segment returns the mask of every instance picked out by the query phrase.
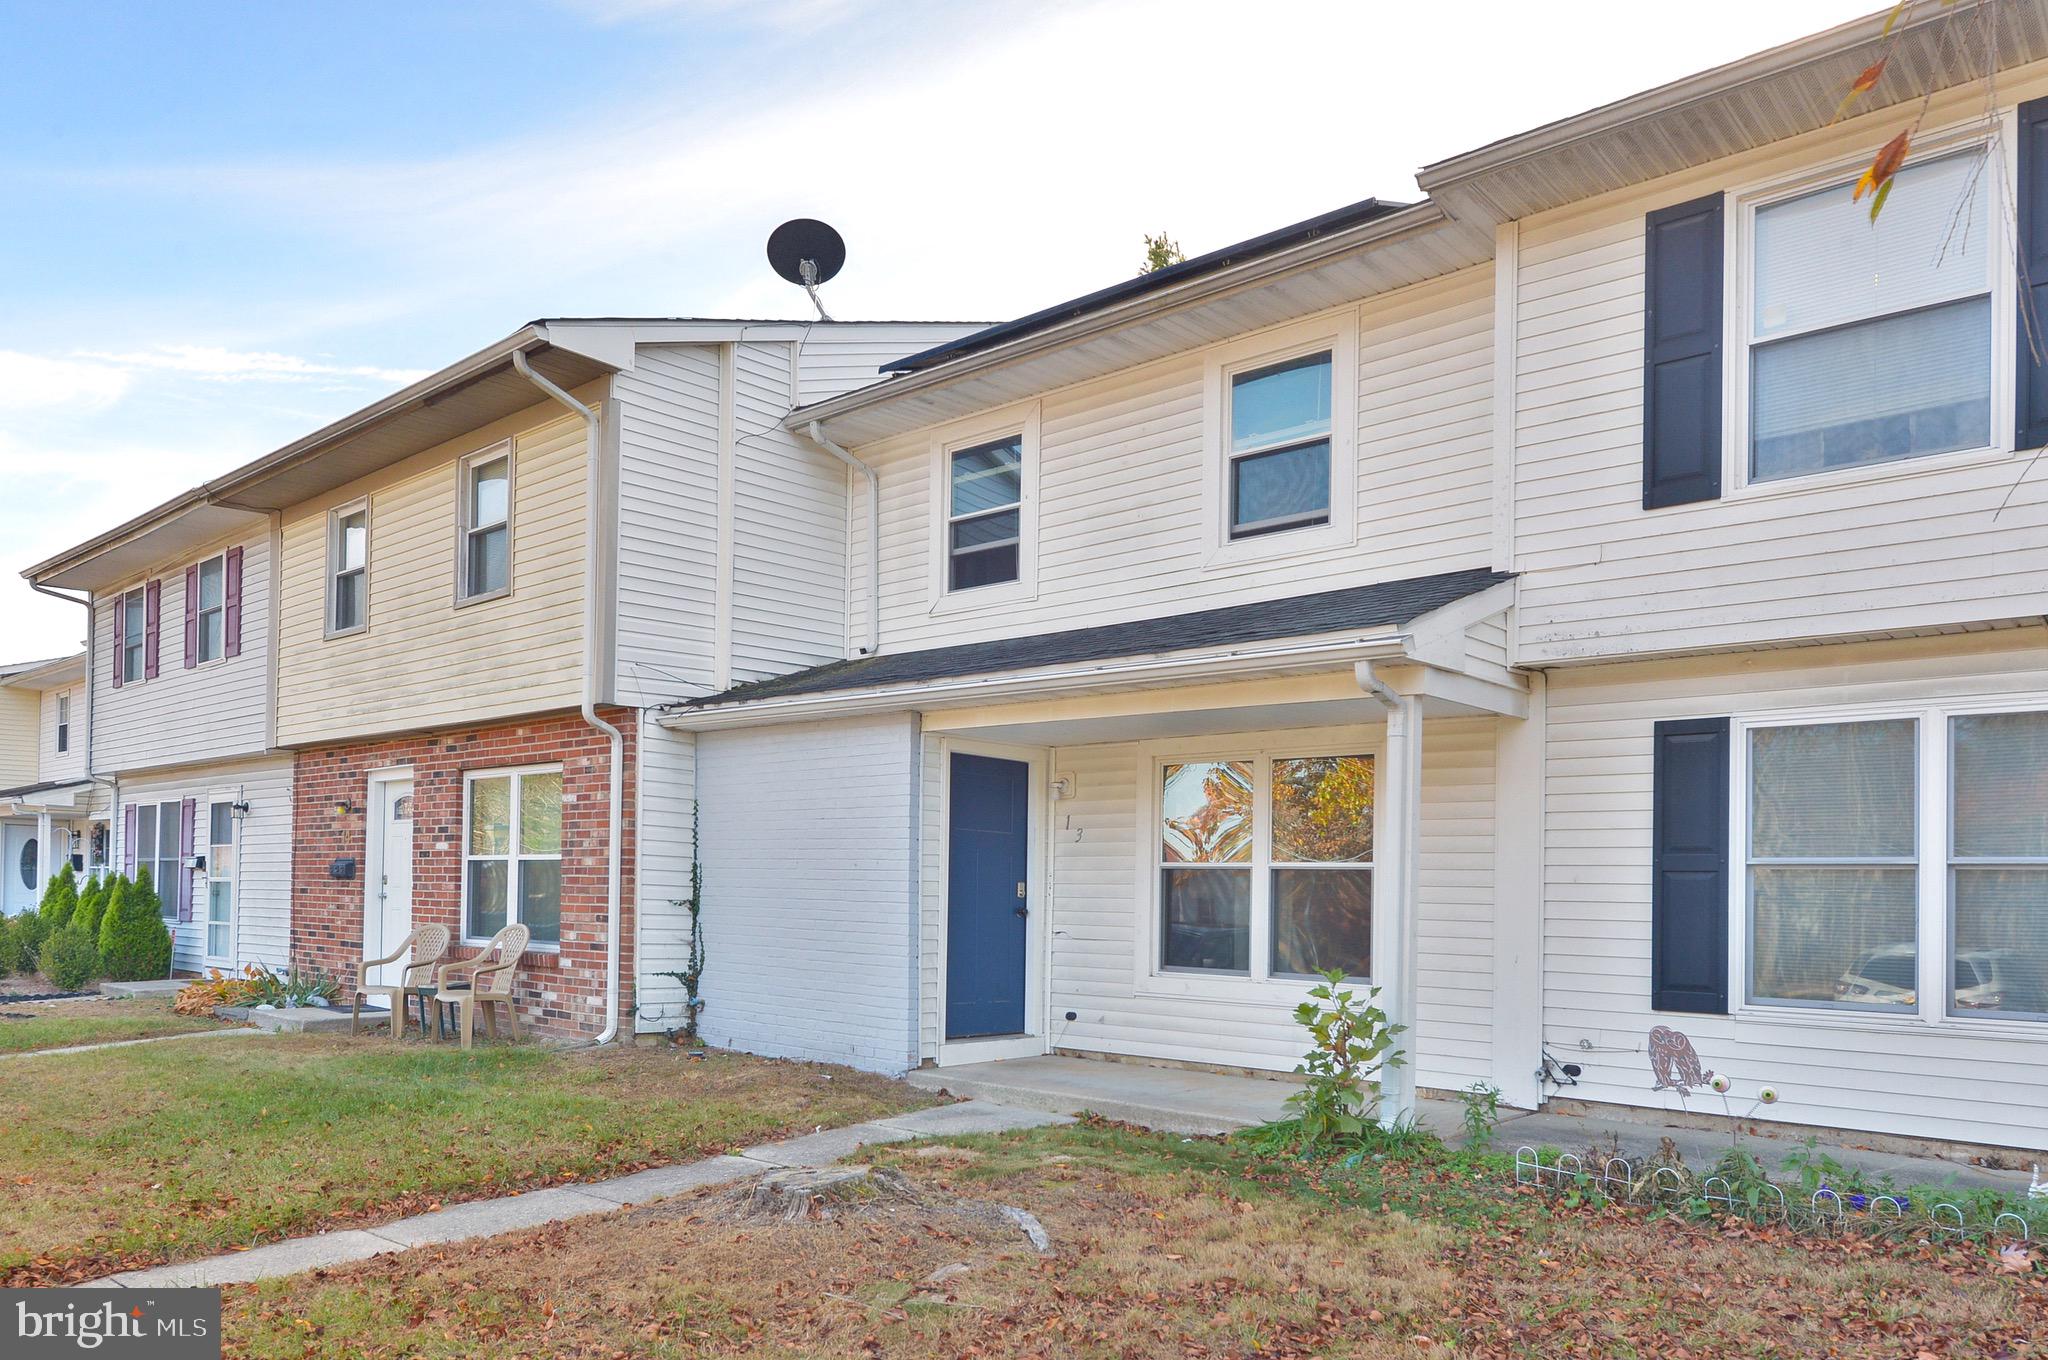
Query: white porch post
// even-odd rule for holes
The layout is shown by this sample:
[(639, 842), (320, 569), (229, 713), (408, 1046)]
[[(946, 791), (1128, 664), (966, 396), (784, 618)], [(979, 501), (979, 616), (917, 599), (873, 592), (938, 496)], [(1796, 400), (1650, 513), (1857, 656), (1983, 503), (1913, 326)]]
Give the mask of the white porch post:
[(51, 841), (53, 830), (51, 813), (44, 811), (37, 814), (37, 837), (36, 899), (40, 903), (43, 892), (53, 874), (54, 857), (51, 848)]
[(1423, 754), (1423, 728), (1419, 697), (1394, 693), (1362, 666), (1360, 678), (1388, 707), (1384, 767), (1378, 785), (1380, 839), (1377, 843), (1372, 936), (1373, 982), (1381, 988), (1380, 1002), (1391, 1024), (1406, 1027), (1397, 1041), (1405, 1063), (1382, 1073), (1378, 1117), (1385, 1127), (1412, 1120), (1416, 1112), (1416, 1001), (1418, 966), (1416, 915), (1420, 838), (1421, 771)]

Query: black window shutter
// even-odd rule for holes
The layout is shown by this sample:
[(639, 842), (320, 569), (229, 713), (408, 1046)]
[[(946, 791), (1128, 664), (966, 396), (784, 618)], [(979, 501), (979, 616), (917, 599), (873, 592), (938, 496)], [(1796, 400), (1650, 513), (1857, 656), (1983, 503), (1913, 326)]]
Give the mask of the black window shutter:
[(2031, 449), (2048, 445), (2048, 365), (2035, 358), (2036, 353), (2048, 354), (2048, 97), (2021, 104), (2018, 110), (2018, 231), (2020, 270), (2020, 291), (2017, 344), (2017, 383), (2016, 448)]
[(1654, 1010), (1720, 1014), (1728, 1011), (1728, 922), (1730, 723), (1726, 717), (1660, 722), (1655, 724), (1651, 991)]
[(1723, 197), (1718, 194), (1654, 211), (1646, 218), (1643, 506), (1648, 509), (1714, 499), (1720, 496), (1722, 455)]

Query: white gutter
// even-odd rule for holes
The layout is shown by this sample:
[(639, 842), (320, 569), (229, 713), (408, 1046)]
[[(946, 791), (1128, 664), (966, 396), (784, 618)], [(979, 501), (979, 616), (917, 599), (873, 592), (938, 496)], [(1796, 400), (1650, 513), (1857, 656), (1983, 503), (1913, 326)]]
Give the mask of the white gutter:
[(880, 516), (878, 475), (873, 468), (827, 437), (821, 420), (811, 420), (808, 426), (808, 437), (815, 444), (861, 474), (866, 479), (868, 512), (867, 570), (868, 644), (860, 652), (864, 655), (873, 655), (879, 652), (880, 632), (879, 622), (880, 604)]
[(861, 690), (839, 690), (709, 706), (672, 705), (660, 711), (656, 721), (672, 730), (697, 731), (799, 720), (819, 711), (834, 716), (929, 706), (935, 700), (975, 701), (1016, 696), (1035, 697), (1088, 687), (1092, 682), (1119, 682), (1129, 678), (1171, 680), (1184, 671), (1212, 678), (1299, 661), (1358, 658), (1362, 652), (1378, 659), (1407, 659), (1408, 633), (1342, 638), (1313, 643), (1148, 657), (1033, 672), (1004, 672)]
[(596, 713), (598, 674), (596, 646), (599, 601), (599, 570), (598, 559), (600, 494), (600, 423), (597, 413), (530, 367), (523, 350), (512, 351), (513, 368), (543, 392), (584, 419), (586, 430), (586, 573), (584, 587), (584, 679), (581, 715), (587, 724), (605, 734), (610, 744), (607, 843), (607, 883), (606, 1026), (594, 1042), (601, 1044), (613, 1041), (621, 1026), (622, 883), (623, 783), (624, 741), (622, 732)]

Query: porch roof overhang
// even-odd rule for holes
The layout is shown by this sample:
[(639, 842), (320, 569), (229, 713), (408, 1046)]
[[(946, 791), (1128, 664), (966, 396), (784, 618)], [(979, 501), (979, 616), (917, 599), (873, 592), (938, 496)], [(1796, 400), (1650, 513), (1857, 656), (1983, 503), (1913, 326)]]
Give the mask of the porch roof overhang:
[(1359, 702), (1355, 667), (1397, 663), (1438, 678), (1433, 692), (1440, 702), (1471, 711), (1518, 713), (1523, 700), (1518, 677), (1475, 673), (1464, 666), (1463, 629), (1512, 606), (1513, 577), (1477, 569), (1284, 599), (1025, 637), (868, 657), (822, 666), (668, 706), (656, 719), (671, 729), (697, 731), (889, 712), (954, 710), (999, 703), (1268, 680), (1331, 672), (1345, 678), (1332, 696), (1277, 696), (1275, 702)]
[(47, 782), (0, 790), (0, 816), (39, 815), (48, 812), (74, 812), (84, 810), (84, 800), (92, 788), (92, 781), (85, 779)]

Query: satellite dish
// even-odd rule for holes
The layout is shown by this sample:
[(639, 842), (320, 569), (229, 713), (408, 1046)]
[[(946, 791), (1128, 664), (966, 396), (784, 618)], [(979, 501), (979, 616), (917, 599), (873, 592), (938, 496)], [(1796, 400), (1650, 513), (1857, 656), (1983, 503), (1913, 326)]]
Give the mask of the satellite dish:
[(784, 222), (771, 233), (767, 243), (767, 256), (772, 268), (782, 279), (805, 288), (817, 308), (821, 319), (830, 319), (818, 297), (817, 288), (837, 275), (845, 263), (845, 245), (839, 233), (829, 225), (816, 219), (800, 218)]

